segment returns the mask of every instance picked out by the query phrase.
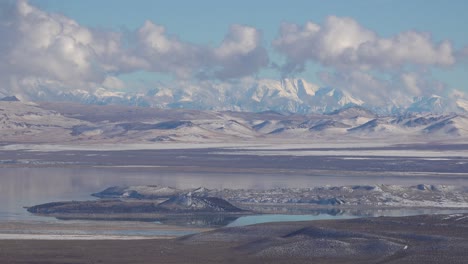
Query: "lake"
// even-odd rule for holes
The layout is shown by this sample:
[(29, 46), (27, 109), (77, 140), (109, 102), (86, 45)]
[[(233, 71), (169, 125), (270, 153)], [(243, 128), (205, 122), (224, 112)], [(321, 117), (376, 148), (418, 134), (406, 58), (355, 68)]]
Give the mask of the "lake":
[[(395, 176), (351, 176), (292, 174), (239, 173), (197, 172), (192, 173), (188, 172), (181, 173), (161, 170), (156, 167), (143, 166), (137, 167), (83, 167), (7, 168), (0, 168), (0, 221), (16, 221), (61, 222), (52, 218), (35, 216), (27, 212), (23, 207), (48, 202), (70, 200), (85, 200), (94, 199), (89, 195), (111, 186), (122, 185), (157, 185), (172, 186), (178, 188), (195, 188), (201, 186), (209, 188), (260, 188), (265, 189), (277, 187), (310, 187), (328, 185), (389, 184), (411, 185), (423, 182), (429, 184), (468, 185), (468, 180), (462, 177), (458, 178), (407, 176), (409, 177)], [(192, 219), (186, 223), (187, 227), (194, 223), (218, 226), (236, 226), (267, 222), (342, 219), (371, 216), (401, 216), (423, 214), (467, 212), (464, 210), (413, 209), (398, 210), (380, 210), (363, 212), (335, 210), (328, 211), (320, 210), (300, 215), (279, 215), (275, 214), (244, 216), (239, 218), (217, 219), (215, 224), (206, 219), (197, 222)], [(156, 230), (147, 232), (139, 230), (122, 230), (110, 231), (102, 231), (104, 235), (140, 235), (145, 234), (149, 236), (160, 234), (177, 236), (190, 233), (190, 231), (174, 231)], [(75, 230), (79, 233), (86, 233), (86, 230)]]

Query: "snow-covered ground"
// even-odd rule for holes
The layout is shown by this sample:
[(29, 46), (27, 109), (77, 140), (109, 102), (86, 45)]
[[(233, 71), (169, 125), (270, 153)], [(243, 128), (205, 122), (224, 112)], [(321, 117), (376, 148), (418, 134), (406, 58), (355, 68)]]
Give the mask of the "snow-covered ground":
[[(102, 149), (149, 149), (209, 147), (216, 146), (256, 145), (264, 143), (270, 145), (290, 143), (312, 145), (322, 144), (333, 145), (347, 145), (355, 143), (363, 146), (365, 142), (369, 142), (375, 146), (381, 143), (397, 143), (406, 144), (420, 142), (464, 142), (468, 137), (468, 118), (465, 114), (443, 113), (410, 113), (381, 116), (359, 106), (351, 106), (331, 113), (310, 115), (281, 114), (273, 112), (248, 113), (244, 112), (223, 112), (188, 110), (167, 110), (144, 108), (109, 106), (89, 106), (61, 104), (57, 105), (51, 104), (33, 105), (20, 102), (0, 102), (0, 134), (3, 142), (20, 145), (8, 148), (32, 148), (22, 144), (39, 143), (52, 149), (88, 148), (95, 149), (97, 144)], [(184, 143), (179, 145), (172, 143)]]

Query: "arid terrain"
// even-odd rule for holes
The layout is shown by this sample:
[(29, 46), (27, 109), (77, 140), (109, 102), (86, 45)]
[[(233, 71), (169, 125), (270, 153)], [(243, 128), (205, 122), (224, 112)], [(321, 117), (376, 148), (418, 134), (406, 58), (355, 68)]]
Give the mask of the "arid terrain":
[(7, 263), (334, 263), (338, 264), (345, 263), (465, 263), (468, 256), (468, 215), (439, 215), (404, 217), (396, 218), (386, 217), (328, 221), (273, 223), (250, 226), (225, 228), (169, 240), (90, 240), (86, 241), (68, 240), (64, 241), (48, 240), (0, 240), (0, 263)]
[(442, 1), (367, 0), (355, 1), (215, 1), (211, 0), (181, 1), (144, 0), (126, 1), (0, 0), (0, 264), (132, 264), (136, 263), (199, 264), (315, 263), (322, 264), (449, 264), (468, 263), (468, 33), (468, 0)]
[[(402, 116), (379, 116), (355, 107), (324, 115), (286, 115), (273, 112), (251, 113), (150, 109), (115, 106), (85, 106), (73, 104), (28, 104), (20, 102), (2, 102), (2, 132), (4, 136), (0, 149), (1, 186), (0, 231), (0, 263), (311, 263), (441, 263), (463, 263), (467, 250), (466, 215), (446, 211), (466, 209), (468, 178), (468, 146), (465, 142), (465, 117), (461, 115), (436, 115), (414, 114)], [(333, 219), (386, 215), (403, 216), (416, 214), (420, 216), (391, 218), (385, 217), (303, 222), (287, 222), (225, 227), (241, 216), (254, 213), (269, 214), (325, 214)], [(87, 221), (64, 221), (55, 219), (83, 219)], [(445, 212), (452, 215), (423, 215)], [(408, 213), (406, 209), (423, 208)], [(107, 220), (94, 222), (89, 219)]]

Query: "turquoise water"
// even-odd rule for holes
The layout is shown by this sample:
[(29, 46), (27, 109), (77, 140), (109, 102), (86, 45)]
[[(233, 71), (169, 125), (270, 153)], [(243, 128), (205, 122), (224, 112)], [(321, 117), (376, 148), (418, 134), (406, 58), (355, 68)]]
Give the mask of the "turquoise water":
[(242, 226), (256, 224), (274, 222), (300, 221), (323, 220), (350, 219), (353, 218), (357, 218), (360, 216), (350, 215), (332, 215), (328, 214), (310, 215), (291, 215), (269, 214), (265, 214), (263, 215), (258, 215), (244, 216), (239, 218), (227, 225), (229, 227)]
[(431, 214), (447, 214), (468, 213), (468, 209), (452, 209), (430, 208), (400, 208), (398, 209), (380, 209), (361, 211), (344, 211), (340, 214), (326, 214), (326, 213), (298, 215), (270, 214), (252, 215), (240, 217), (226, 226), (230, 227), (241, 226), (273, 222), (303, 221), (324, 220), (355, 219), (354, 218), (370, 217), (391, 216), (396, 217), (420, 215)]

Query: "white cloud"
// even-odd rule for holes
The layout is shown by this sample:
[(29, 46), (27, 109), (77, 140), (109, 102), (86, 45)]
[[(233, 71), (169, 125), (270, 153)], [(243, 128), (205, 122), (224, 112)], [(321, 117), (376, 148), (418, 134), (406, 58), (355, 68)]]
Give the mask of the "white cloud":
[(446, 66), (453, 65), (455, 61), (451, 43), (447, 40), (440, 43), (434, 43), (429, 34), (410, 31), (401, 33), (389, 38), (380, 37), (374, 32), (363, 27), (351, 18), (330, 16), (321, 26), (312, 22), (308, 22), (303, 26), (295, 24), (283, 24), (278, 37), (273, 42), (273, 46), (280, 52), (286, 56), (289, 65), (293, 65), (297, 68), (301, 68), (307, 61), (315, 61), (327, 66), (346, 69), (357, 67), (362, 70), (375, 69), (393, 69), (408, 65), (435, 66)]
[(327, 72), (321, 72), (318, 74), (320, 79), (326, 86), (337, 87), (348, 91), (355, 95), (367, 102), (371, 102), (376, 105), (381, 105), (385, 104), (388, 95), (395, 92), (395, 89), (392, 89), (392, 85), (391, 81), (376, 77), (371, 74), (356, 70), (356, 71), (339, 72), (339, 71), (333, 73)]
[(182, 44), (175, 39), (169, 39), (166, 35), (164, 26), (156, 25), (150, 21), (146, 21), (142, 27), (138, 30), (138, 34), (140, 38), (141, 42), (154, 52), (156, 53), (163, 54), (167, 53), (172, 50), (177, 50), (182, 48)]
[(133, 52), (136, 56), (145, 60), (148, 66), (143, 69), (148, 71), (172, 73), (179, 77), (188, 78), (197, 70), (205, 66), (205, 60), (202, 58), (210, 56), (205, 48), (192, 44), (181, 41), (175, 37), (167, 34), (165, 28), (150, 21), (146, 21), (142, 27), (137, 32), (136, 40), (137, 42), (137, 48)]
[(419, 86), (418, 81), (418, 77), (413, 73), (404, 73), (401, 75), (401, 79), (403, 83), (410, 93), (414, 95), (420, 95), (421, 93), (421, 89)]
[[(116, 31), (99, 30), (86, 27), (63, 15), (43, 11), (23, 0), (0, 2), (0, 68), (1, 94), (45, 94), (68, 89), (95, 90), (101, 88), (123, 92), (128, 85), (118, 78), (120, 74), (138, 71), (157, 72), (175, 76), (176, 81), (197, 83), (207, 80), (232, 80), (254, 75), (261, 69), (268, 67), (270, 57), (262, 43), (262, 34), (260, 30), (250, 26), (235, 24), (230, 27), (218, 46), (192, 44), (170, 33), (166, 27), (147, 20), (139, 29), (127, 34)], [(375, 32), (362, 26), (355, 19), (331, 16), (321, 25), (311, 22), (302, 25), (287, 23), (282, 25), (278, 37), (271, 43), (276, 50), (285, 55), (286, 63), (281, 69), (286, 73), (303, 71), (307, 62), (313, 61), (327, 67), (330, 72), (321, 72), (320, 78), (324, 84), (348, 90), (359, 97), (374, 102), (384, 103), (390, 98), (405, 101), (404, 96), (419, 96), (444, 90), (445, 86), (430, 77), (430, 68), (452, 66), (459, 58), (468, 57), (468, 47), (455, 52), (450, 41), (434, 42), (429, 34), (412, 31), (403, 32), (389, 37), (381, 37)], [(204, 91), (200, 96), (208, 96)]]
[(394, 105), (399, 106), (407, 106), (412, 102), (414, 97), (423, 96), (429, 96), (433, 94), (443, 95), (447, 90), (446, 85), (441, 82), (434, 79), (428, 73), (420, 72), (399, 72), (392, 75), (381, 76), (372, 73), (358, 70), (350, 71), (321, 72), (319, 75), (320, 80), (326, 85), (333, 87), (338, 87), (348, 91), (374, 106)]
[(104, 63), (100, 61), (100, 56), (112, 51), (103, 46), (109, 46), (113, 39), (108, 39), (98, 36), (90, 29), (80, 26), (77, 22), (62, 15), (47, 13), (29, 4), (25, 1), (17, 1), (19, 2), (3, 3), (1, 7), (7, 9), (8, 15), (0, 17), (0, 32), (7, 44), (0, 45), (0, 57), (2, 61), (0, 68), (0, 82), (9, 84), (4, 87), (6, 93), (29, 94), (38, 93), (42, 89), (56, 89), (92, 87), (104, 80), (106, 75)]
[(114, 76), (107, 76), (103, 82), (102, 81), (102, 86), (106, 88), (116, 90), (114, 89), (120, 90), (125, 88), (126, 86), (124, 82), (120, 79)]
[(90, 45), (93, 37), (90, 31), (85, 28), (81, 27), (74, 21), (59, 15), (50, 15), (34, 7), (23, 1), (19, 1), (17, 6), (15, 19), (5, 26), (11, 30), (9, 36), (13, 38), (14, 44), (8, 52), (7, 58), (7, 62), (14, 71), (24, 75), (38, 75), (48, 78), (57, 79), (62, 81), (84, 79), (94, 79), (93, 68), (90, 60), (92, 56), (92, 49)]
[(135, 32), (127, 36), (120, 32), (106, 31), (88, 28), (65, 16), (59, 14), (46, 12), (23, 0), (15, 2), (1, 2), (0, 31), (2, 38), (0, 45), (0, 82), (10, 84), (4, 87), (4, 93), (37, 93), (36, 89), (96, 89), (100, 87), (113, 87), (121, 89), (125, 84), (115, 82), (114, 76), (135, 71), (145, 71), (171, 74), (179, 78), (189, 79), (195, 77), (230, 79), (252, 74), (268, 64), (268, 56), (261, 44), (261, 36), (256, 28), (238, 25), (233, 25), (219, 47), (197, 45), (180, 40), (177, 36), (168, 34), (164, 26), (147, 21)]
[(360, 97), (372, 102), (384, 104), (386, 101), (398, 99), (403, 104), (408, 101), (405, 97), (425, 95), (446, 89), (443, 84), (432, 79), (429, 69), (433, 67), (446, 67), (455, 64), (457, 57), (449, 40), (436, 43), (432, 40), (430, 34), (413, 31), (402, 32), (387, 38), (382, 37), (361, 25), (352, 18), (329, 16), (321, 26), (309, 21), (305, 25), (289, 24), (283, 24), (278, 37), (273, 42), (273, 47), (286, 57), (286, 63), (282, 67), (283, 73), (303, 71), (307, 62), (315, 62), (331, 69), (332, 73), (321, 73), (320, 78), (325, 84), (346, 89)]
[(252, 27), (236, 24), (231, 27), (220, 46), (213, 51), (214, 56), (216, 63), (220, 65), (221, 69), (214, 72), (214, 76), (223, 79), (237, 78), (250, 75), (267, 66), (269, 61), (267, 52), (261, 43), (261, 34), (258, 29)]
[(216, 56), (220, 58), (228, 58), (234, 56), (245, 55), (253, 51), (258, 47), (260, 39), (259, 32), (254, 28), (246, 26), (237, 25), (233, 25), (231, 28), (229, 33), (224, 40), (220, 46), (214, 51)]

